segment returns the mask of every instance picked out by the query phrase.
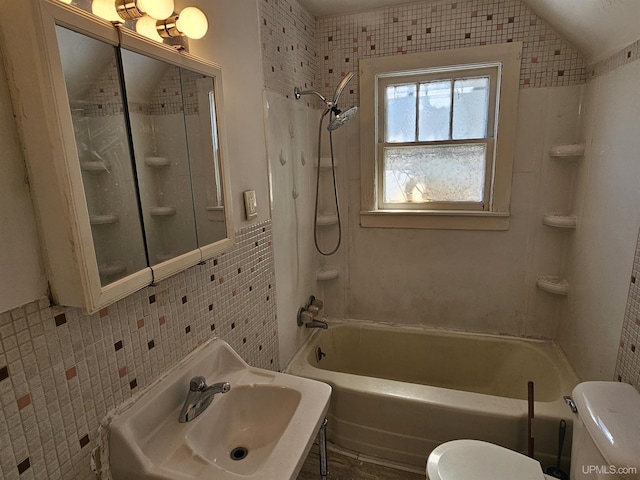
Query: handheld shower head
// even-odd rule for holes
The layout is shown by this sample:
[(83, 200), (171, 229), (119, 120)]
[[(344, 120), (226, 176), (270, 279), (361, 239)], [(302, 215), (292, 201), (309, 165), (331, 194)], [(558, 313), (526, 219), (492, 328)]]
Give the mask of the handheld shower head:
[(343, 90), (351, 79), (353, 78), (354, 74), (350, 71), (341, 81), (334, 92), (333, 101), (332, 105), (336, 105), (340, 97)]
[(341, 81), (334, 92), (333, 101), (330, 101), (325, 97), (318, 92), (314, 90), (301, 90), (297, 87), (294, 88), (294, 97), (299, 100), (303, 95), (315, 95), (321, 99), (326, 105), (329, 108), (335, 107), (340, 97), (343, 90), (349, 81), (353, 78), (354, 74), (350, 71)]
[(327, 128), (330, 132), (335, 130), (339, 128), (356, 114), (358, 110), (358, 106), (354, 106), (343, 112), (336, 109), (338, 113), (336, 113), (333, 119), (328, 124)]

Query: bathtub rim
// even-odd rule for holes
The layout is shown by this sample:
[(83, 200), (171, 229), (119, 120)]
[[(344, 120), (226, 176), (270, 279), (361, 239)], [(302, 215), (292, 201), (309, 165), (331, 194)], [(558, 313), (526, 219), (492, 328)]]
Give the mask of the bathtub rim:
[[(429, 385), (424, 385), (321, 369), (316, 367), (308, 362), (309, 355), (313, 354), (314, 342), (324, 329), (312, 333), (299, 348), (289, 362), (283, 372), (290, 374), (303, 376), (328, 383), (333, 388), (341, 388), (365, 394), (374, 390), (380, 395), (427, 403), (434, 403), (443, 407), (464, 411), (477, 411), (480, 405), (487, 414), (518, 417), (527, 416), (528, 409), (526, 400), (498, 396)], [(573, 417), (563, 398), (564, 395), (570, 395), (574, 387), (581, 381), (558, 343), (549, 339), (520, 337), (504, 334), (472, 332), (421, 325), (353, 319), (325, 318), (329, 327), (345, 325), (364, 328), (385, 329), (398, 329), (436, 335), (458, 335), (521, 342), (549, 346), (561, 364), (557, 366), (560, 370), (561, 392), (557, 399), (543, 402), (534, 400), (535, 416), (553, 418), (564, 416), (569, 420)], [(573, 377), (568, 383), (568, 377)]]

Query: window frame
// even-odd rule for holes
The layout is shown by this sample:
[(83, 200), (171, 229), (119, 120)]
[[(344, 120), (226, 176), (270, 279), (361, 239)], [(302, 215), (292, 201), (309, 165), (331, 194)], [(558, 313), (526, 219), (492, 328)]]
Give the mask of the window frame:
[[(361, 189), (361, 207), (360, 222), (363, 227), (462, 229), (485, 230), (505, 230), (509, 228), (511, 189), (522, 43), (513, 42), (504, 44), (365, 59), (360, 59), (360, 93)], [(401, 204), (397, 206), (384, 205), (382, 195), (383, 182), (379, 175), (383, 174), (382, 145), (403, 146), (407, 143), (384, 143), (384, 116), (379, 104), (384, 98), (384, 86), (390, 83), (404, 83), (404, 77), (412, 84), (414, 79), (456, 70), (494, 67), (500, 64), (497, 82), (498, 97), (495, 111), (487, 126), (487, 138), (491, 136), (491, 121), (495, 122), (492, 166), (488, 164), (485, 179), (485, 198), (481, 207), (467, 203), (446, 202), (442, 205), (419, 203), (413, 205)], [(411, 142), (407, 145), (432, 144), (454, 144), (456, 140)], [(463, 140), (468, 144), (475, 140)]]

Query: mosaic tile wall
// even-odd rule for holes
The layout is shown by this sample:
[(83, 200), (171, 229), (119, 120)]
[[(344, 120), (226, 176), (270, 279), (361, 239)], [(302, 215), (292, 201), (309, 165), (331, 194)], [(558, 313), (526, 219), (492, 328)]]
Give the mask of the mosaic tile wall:
[(613, 71), (620, 67), (637, 60), (640, 60), (640, 39), (638, 41), (619, 51), (613, 55), (589, 67), (587, 74), (588, 80), (595, 78)]
[(615, 371), (615, 376), (617, 380), (631, 384), (640, 392), (640, 233), (636, 248), (628, 296)]
[[(132, 112), (148, 115), (166, 115), (183, 113), (196, 116), (199, 112), (196, 80), (207, 76), (195, 72), (187, 71), (181, 71), (176, 67), (168, 69), (155, 87), (148, 104), (130, 102), (129, 107)], [(89, 89), (86, 96), (72, 105), (74, 113), (80, 113), (84, 116), (96, 116), (119, 115), (123, 113), (121, 88), (119, 74), (114, 60), (108, 65), (100, 76), (98, 81)]]
[[(350, 71), (358, 75), (358, 59), (401, 54), (450, 49), (518, 41), (523, 41), (523, 55), (521, 67), (520, 88), (561, 86), (585, 83), (586, 71), (584, 59), (577, 49), (563, 39), (545, 22), (517, 0), (441, 0), (434, 2), (420, 2), (362, 13), (317, 19), (316, 27), (321, 93), (330, 94), (343, 76)], [(350, 97), (345, 99), (344, 105), (358, 104), (358, 82), (355, 78), (349, 85)]]
[(74, 114), (78, 114), (84, 116), (93, 117), (119, 115), (123, 115), (122, 93), (121, 95), (120, 81), (115, 59), (113, 59), (99, 76), (99, 80), (89, 88), (84, 98), (78, 99), (74, 102), (70, 102)]
[(273, 370), (278, 370), (277, 325), (271, 223), (267, 221), (237, 231), (235, 248), (229, 252), (168, 279), (155, 286), (146, 288), (90, 316), (84, 315), (76, 308), (51, 307), (45, 298), (0, 315), (0, 404), (0, 478), (7, 480), (75, 479), (81, 480), (94, 478), (89, 466), (90, 454), (94, 447), (98, 423), (108, 411), (139, 392), (203, 341), (213, 336), (224, 338), (249, 364)]
[(263, 67), (266, 87), (288, 97), (292, 97), (294, 87), (298, 86), (302, 89), (316, 89), (317, 59), (315, 44), (315, 18), (295, 0), (261, 0), (260, 7), (261, 35), (263, 58)]

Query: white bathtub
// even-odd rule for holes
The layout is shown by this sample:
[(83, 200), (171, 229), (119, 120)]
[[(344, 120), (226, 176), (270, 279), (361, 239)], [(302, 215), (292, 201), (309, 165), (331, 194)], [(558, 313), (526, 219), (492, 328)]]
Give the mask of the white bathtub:
[[(562, 397), (570, 394), (578, 379), (558, 346), (549, 342), (490, 335), (470, 334), (402, 326), (383, 325), (358, 321), (337, 322), (329, 321), (329, 329), (316, 332), (288, 365), (286, 372), (330, 383), (333, 389), (328, 416), (328, 439), (340, 447), (384, 460), (423, 468), (430, 452), (439, 444), (450, 440), (464, 438), (485, 440), (524, 453), (527, 449), (527, 381), (535, 381), (535, 418), (534, 422), (535, 456), (545, 466), (555, 464), (559, 419), (568, 421), (562, 466), (568, 469), (571, 440), (571, 412)], [(319, 347), (324, 355), (319, 361), (316, 354)]]

